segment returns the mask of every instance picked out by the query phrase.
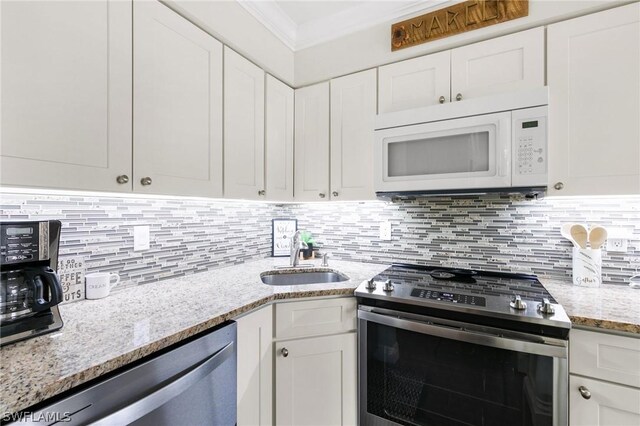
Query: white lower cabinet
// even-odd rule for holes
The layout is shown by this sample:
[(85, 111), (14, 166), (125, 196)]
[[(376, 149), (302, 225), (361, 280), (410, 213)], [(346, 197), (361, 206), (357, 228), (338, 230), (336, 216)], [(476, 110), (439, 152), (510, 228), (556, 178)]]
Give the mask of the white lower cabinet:
[(272, 390), (273, 358), (272, 354), (273, 322), (273, 310), (272, 305), (268, 305), (256, 311), (237, 319), (237, 426), (260, 425), (269, 425), (273, 424), (272, 401)]
[[(570, 426), (636, 426), (640, 424), (640, 389), (625, 386), (579, 376), (570, 375), (570, 387), (569, 397), (570, 409)], [(588, 400), (582, 395), (581, 390), (588, 393)]]
[(238, 395), (238, 425), (355, 425), (357, 421), (357, 346), (355, 298), (337, 297), (290, 302), (284, 301), (267, 306), (237, 319), (238, 369), (237, 391)]
[(569, 424), (572, 426), (623, 426), (640, 424), (640, 338), (574, 329), (570, 336)]
[(355, 425), (357, 416), (356, 332), (342, 334), (278, 342), (274, 345), (275, 351), (275, 375), (276, 425)]

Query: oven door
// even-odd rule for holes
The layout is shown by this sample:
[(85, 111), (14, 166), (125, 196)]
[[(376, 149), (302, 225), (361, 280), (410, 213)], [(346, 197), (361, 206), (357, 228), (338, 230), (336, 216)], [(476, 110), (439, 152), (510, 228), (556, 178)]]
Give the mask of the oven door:
[(379, 192), (400, 191), (434, 191), (454, 189), (489, 188), (501, 188), (511, 186), (511, 112), (502, 112), (464, 118), (378, 130), (375, 133), (375, 190)]
[(485, 425), (567, 425), (567, 395), (568, 378), (567, 361), (567, 342), (563, 340), (426, 317), (384, 309), (360, 306), (358, 312), (359, 364), (359, 420), (361, 425), (426, 425), (430, 426)]

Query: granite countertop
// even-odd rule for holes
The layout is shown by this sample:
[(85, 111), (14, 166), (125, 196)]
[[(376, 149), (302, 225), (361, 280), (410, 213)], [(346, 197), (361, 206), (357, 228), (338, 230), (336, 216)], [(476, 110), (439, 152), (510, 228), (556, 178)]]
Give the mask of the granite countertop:
[(565, 310), (571, 321), (573, 326), (581, 326), (605, 329), (606, 330), (640, 334), (640, 289), (634, 289), (625, 285), (604, 284), (596, 288), (583, 287), (573, 285), (569, 282), (540, 278), (541, 282)]
[[(286, 258), (269, 258), (256, 261), (124, 289), (104, 299), (83, 301), (60, 306), (65, 326), (59, 331), (0, 348), (0, 414), (16, 412), (125, 365), (255, 308), (275, 300), (308, 297), (350, 295), (359, 284), (383, 271), (388, 265), (331, 260), (329, 268), (346, 274), (351, 280), (336, 283), (289, 286), (269, 286), (260, 282), (259, 273), (289, 264)], [(564, 308), (574, 325), (584, 326), (640, 334), (640, 305), (636, 303), (640, 291), (618, 285), (604, 285), (598, 288), (577, 287), (562, 281), (541, 278), (541, 282)]]
[(4, 347), (0, 351), (0, 413), (11, 413), (21, 410), (180, 341), (273, 300), (293, 298), (340, 295), (352, 295), (354, 290), (363, 280), (371, 278), (385, 269), (388, 265), (347, 262), (330, 259), (329, 268), (346, 274), (350, 279), (344, 282), (293, 286), (269, 286), (260, 282), (259, 273), (289, 264), (287, 258), (270, 258), (134, 287), (112, 293), (109, 297), (97, 300), (88, 300), (60, 306), (64, 327), (59, 331)]

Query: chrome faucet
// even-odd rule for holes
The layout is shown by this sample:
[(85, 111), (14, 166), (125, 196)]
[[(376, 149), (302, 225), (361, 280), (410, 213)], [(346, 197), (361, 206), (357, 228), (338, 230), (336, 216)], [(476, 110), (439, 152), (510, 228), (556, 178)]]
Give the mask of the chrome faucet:
[(301, 235), (302, 231), (296, 231), (291, 240), (290, 255), (290, 267), (297, 267), (299, 263), (299, 256), (300, 250), (308, 248), (307, 244), (301, 240)]

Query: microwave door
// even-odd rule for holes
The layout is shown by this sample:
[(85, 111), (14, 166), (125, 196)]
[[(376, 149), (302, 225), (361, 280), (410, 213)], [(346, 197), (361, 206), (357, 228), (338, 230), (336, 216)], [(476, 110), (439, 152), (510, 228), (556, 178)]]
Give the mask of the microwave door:
[(381, 130), (376, 132), (376, 191), (433, 191), (457, 189), (490, 188), (507, 187), (511, 185), (511, 152), (510, 148), (511, 128), (510, 112)]

